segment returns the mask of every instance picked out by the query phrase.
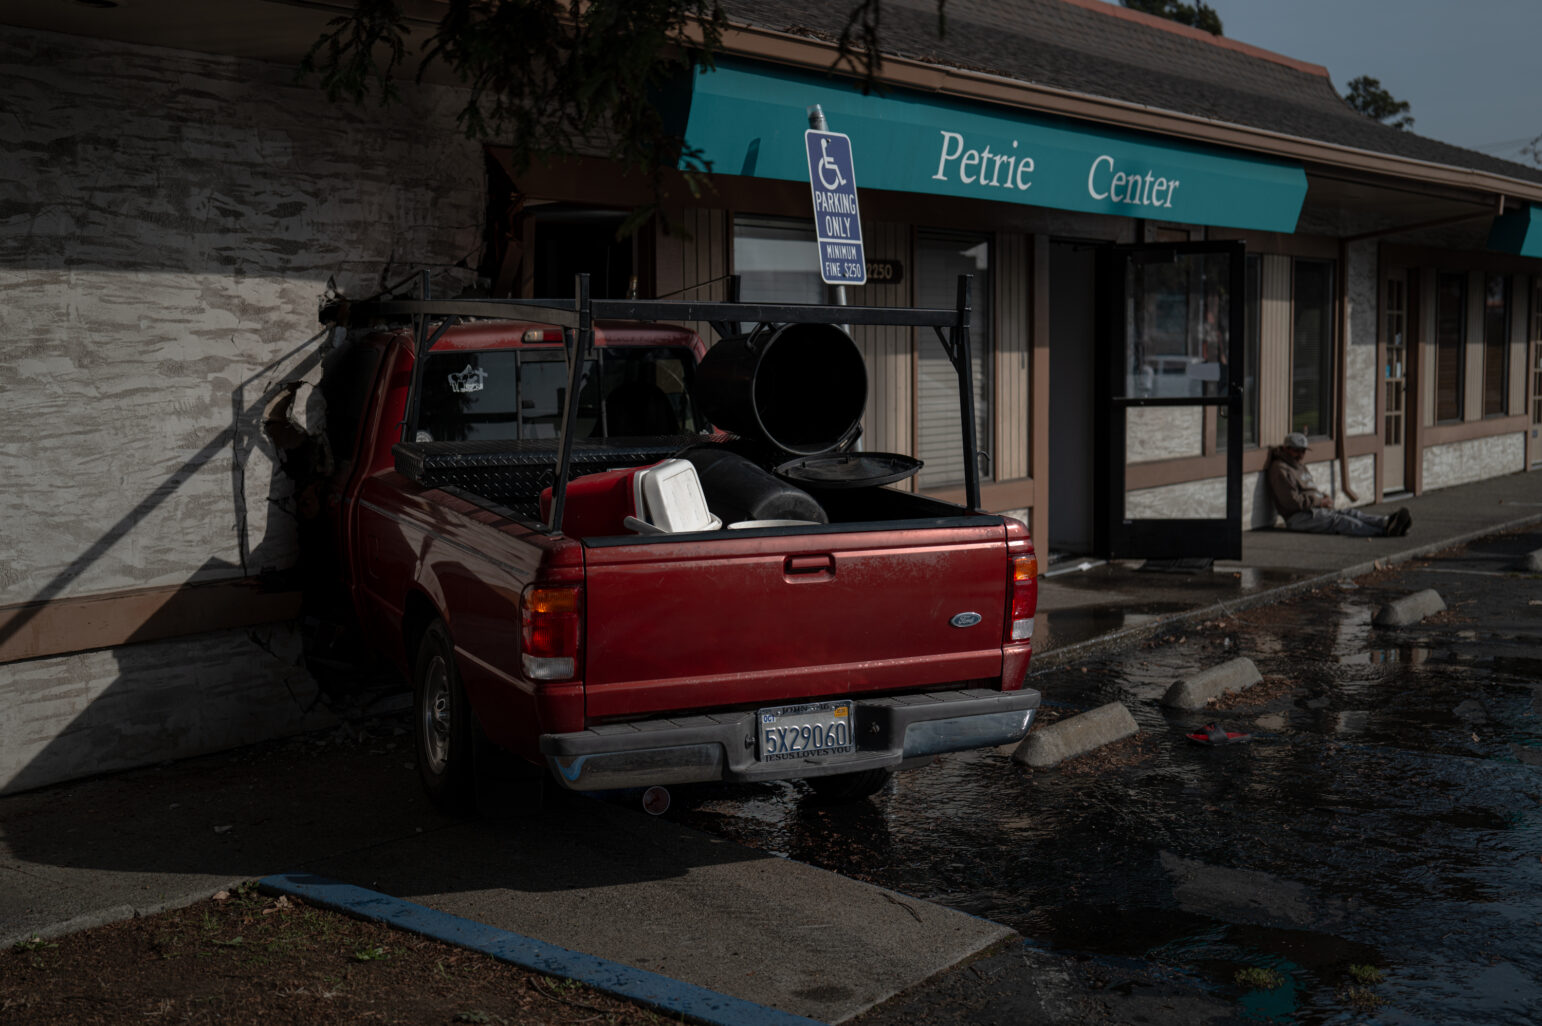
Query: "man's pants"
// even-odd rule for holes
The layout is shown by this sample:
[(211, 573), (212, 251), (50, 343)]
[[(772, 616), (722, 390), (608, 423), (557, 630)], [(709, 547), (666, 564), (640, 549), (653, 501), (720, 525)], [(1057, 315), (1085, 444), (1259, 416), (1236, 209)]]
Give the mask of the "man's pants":
[(1326, 533), (1362, 536), (1377, 536), (1385, 534), (1388, 516), (1365, 513), (1353, 508), (1335, 510), (1317, 508), (1310, 511), (1296, 513), (1287, 518), (1286, 525), (1289, 530), (1313, 533)]

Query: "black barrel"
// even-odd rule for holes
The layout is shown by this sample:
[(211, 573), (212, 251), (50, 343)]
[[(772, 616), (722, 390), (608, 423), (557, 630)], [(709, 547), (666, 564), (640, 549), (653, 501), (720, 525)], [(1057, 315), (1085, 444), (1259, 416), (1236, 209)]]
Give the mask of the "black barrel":
[(724, 339), (709, 350), (697, 370), (694, 392), (699, 407), (713, 425), (748, 438), (761, 439), (780, 450), (796, 455), (816, 455), (831, 451), (855, 429), (863, 413), (867, 396), (867, 373), (858, 347), (845, 331), (828, 324), (788, 324), (775, 329), (763, 328), (750, 335)]

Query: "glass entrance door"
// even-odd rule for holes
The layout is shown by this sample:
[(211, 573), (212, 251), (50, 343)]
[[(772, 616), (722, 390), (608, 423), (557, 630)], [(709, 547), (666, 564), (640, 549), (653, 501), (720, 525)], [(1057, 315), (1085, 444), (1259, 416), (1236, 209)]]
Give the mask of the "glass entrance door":
[[(1098, 455), (1103, 472), (1097, 502), (1105, 511), (1106, 548), (1112, 558), (1241, 558), (1243, 345), (1245, 330), (1245, 258), (1241, 242), (1209, 242), (1107, 247), (1099, 256), (1100, 423), (1104, 428)], [(1216, 453), (1213, 409), (1225, 411), (1225, 455)]]

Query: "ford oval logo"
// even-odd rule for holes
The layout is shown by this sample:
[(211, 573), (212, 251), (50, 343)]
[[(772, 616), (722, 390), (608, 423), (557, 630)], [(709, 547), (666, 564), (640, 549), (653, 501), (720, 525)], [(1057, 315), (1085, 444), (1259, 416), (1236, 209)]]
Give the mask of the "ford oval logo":
[(981, 622), (983, 618), (980, 613), (972, 612), (962, 612), (953, 616), (950, 621), (951, 625), (957, 628), (965, 628), (975, 626)]

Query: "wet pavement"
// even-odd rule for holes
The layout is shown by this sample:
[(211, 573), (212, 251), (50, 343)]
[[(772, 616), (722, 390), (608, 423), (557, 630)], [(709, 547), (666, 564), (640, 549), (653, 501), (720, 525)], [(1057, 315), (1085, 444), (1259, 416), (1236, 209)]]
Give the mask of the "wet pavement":
[(1355, 576), (1529, 521), (1542, 520), (1542, 473), (1510, 475), (1411, 497), (1392, 499), (1366, 509), (1384, 514), (1406, 505), (1414, 520), (1408, 535), (1398, 538), (1303, 535), (1279, 529), (1244, 531), (1240, 559), (1216, 561), (1206, 573), (1152, 572), (1144, 560), (1105, 562), (1074, 557), (1049, 562), (1044, 552), (1046, 576), (1041, 578), (1039, 610), (1034, 635), (1035, 665), (1042, 668), (1078, 658), (1099, 647), (1128, 643), (1175, 619), (1212, 617), (1275, 601), (1296, 590), (1313, 587), (1346, 575)]
[[(737, 794), (706, 792), (680, 818), (762, 850), (808, 862), (1005, 923), (1022, 932), (1028, 946), (950, 976), (863, 1022), (1030, 1021), (1045, 1010), (1045, 971), (1074, 972), (1092, 1004), (1075, 1015), (1159, 1021), (1267, 1020), (1280, 1022), (1505, 1023), (1542, 1020), (1542, 657), (1542, 576), (1511, 572), (1519, 555), (1542, 547), (1542, 529), (1532, 528), (1230, 616), (1221, 616), (1036, 673), (1051, 716), (1123, 700), (1142, 727), (1137, 737), (1054, 770), (1028, 770), (997, 750), (946, 757), (923, 771), (903, 775), (867, 807), (837, 811), (813, 805), (791, 784)], [(1265, 677), (1243, 706), (1195, 715), (1163, 710), (1157, 700), (1174, 679), (1237, 655), (1251, 657)], [(1412, 629), (1375, 629), (1370, 620), (1381, 603), (1428, 586), (1442, 592), (1449, 610)], [(1183, 737), (1210, 719), (1253, 736), (1249, 743), (1208, 749)], [(1277, 987), (1245, 986), (1237, 974), (1252, 969), (1279, 974)]]
[[(948, 757), (897, 779), (874, 800), (839, 809), (818, 805), (794, 784), (676, 793), (675, 824), (646, 819), (632, 807), (575, 800), (528, 821), (481, 828), (436, 817), (420, 799), (401, 718), (347, 723), (333, 732), (8, 796), (0, 802), (0, 936), (57, 933), (195, 900), (242, 879), (305, 867), (492, 917), (514, 929), (837, 1021), (900, 989), (863, 1024), (1224, 1021), (1500, 1023), (1541, 1021), (1542, 833), (1542, 577), (1510, 572), (1515, 555), (1541, 547), (1542, 478), (1526, 473), (1411, 499), (1415, 528), (1403, 539), (1304, 538), (1273, 530), (1247, 534), (1242, 559), (1195, 575), (1143, 572), (1132, 562), (1094, 566), (1042, 580), (1032, 684), (1045, 693), (1045, 720), (1120, 699), (1132, 709), (1142, 733), (1055, 770), (1029, 770), (990, 750)], [(1162, 711), (1156, 702), (1174, 678), (1240, 654), (1252, 657), (1266, 677), (1241, 707), (1208, 714), (1254, 736), (1246, 745), (1208, 750), (1182, 740), (1206, 718)], [(1429, 586), (1442, 591), (1451, 610), (1416, 628), (1388, 632), (1369, 624), (1378, 603)], [(767, 929), (756, 900), (804, 890), (811, 923), (838, 928), (826, 946), (806, 944), (796, 923)], [(846, 888), (773, 856), (783, 856), (890, 889)], [(678, 932), (657, 930), (661, 910), (689, 909), (711, 898)], [(992, 939), (991, 919), (1026, 938), (969, 962)], [(983, 924), (984, 940), (953, 941)], [(1465, 551), (1426, 558), (1463, 540)]]

